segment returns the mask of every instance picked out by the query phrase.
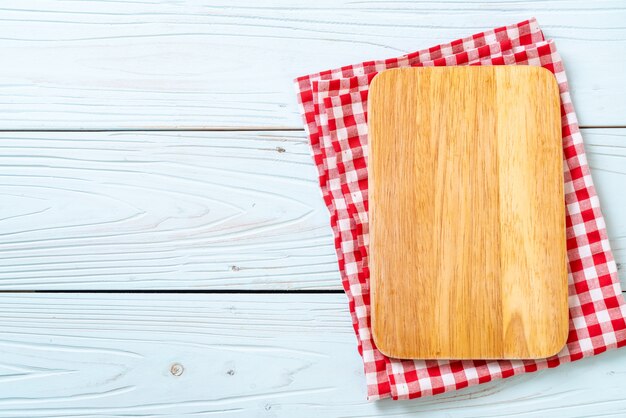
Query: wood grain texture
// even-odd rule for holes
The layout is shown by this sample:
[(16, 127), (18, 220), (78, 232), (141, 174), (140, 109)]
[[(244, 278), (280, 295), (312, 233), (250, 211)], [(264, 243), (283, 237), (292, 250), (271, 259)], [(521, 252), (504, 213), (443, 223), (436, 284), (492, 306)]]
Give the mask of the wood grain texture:
[(366, 402), (363, 372), (344, 295), (87, 295), (1, 294), (0, 299), (0, 418), (81, 417), (265, 417), (269, 418), (410, 417), (434, 418), (461, 417), (620, 417), (626, 409), (626, 395), (623, 382), (626, 371), (626, 350), (620, 350), (554, 369), (498, 381), (432, 398), (398, 402)]
[(0, 67), (0, 129), (139, 129), (207, 127), (301, 127), (291, 80), (296, 76), (361, 61), (395, 56), (490, 28), (537, 16), (548, 37), (555, 39), (566, 64), (573, 98), (583, 125), (626, 125), (626, 83), (622, 82), (626, 64), (626, 10), (619, 0), (512, 1), (482, 0), (463, 2), (444, 0), (431, 2), (320, 0), (313, 6), (307, 1), (276, 0), (231, 2), (226, 0), (142, 1), (122, 2), (114, 0), (69, 1), (33, 0), (4, 3), (0, 12), (0, 43), (5, 64)]
[(605, 219), (613, 253), (622, 285), (622, 289), (626, 289), (626, 210), (626, 151), (626, 129), (605, 130), (601, 129), (582, 130), (584, 136), (588, 162), (590, 167)]
[(414, 68), (385, 71), (373, 80), (368, 98), (369, 134), (369, 160), (370, 262), (372, 298), (372, 332), (378, 348), (390, 357), (428, 359), (511, 359), (548, 357), (563, 349), (568, 333), (567, 277), (559, 89), (552, 73), (540, 67), (485, 67)]
[(340, 283), (328, 213), (323, 203), (307, 142), (301, 132), (225, 132), (221, 133), (181, 132), (108, 133), (0, 133), (0, 191), (3, 203), (0, 207), (0, 289), (86, 289), (205, 288), (337, 288)]
[[(158, 132), (12, 133), (0, 133), (0, 197), (0, 289), (289, 289), (341, 289), (327, 212), (323, 205), (307, 143), (303, 132)], [(623, 209), (626, 205), (626, 129), (584, 129), (583, 133), (587, 146), (587, 156), (601, 201), (622, 281), (626, 286), (626, 217)], [(214, 221), (232, 216), (224, 225)]]

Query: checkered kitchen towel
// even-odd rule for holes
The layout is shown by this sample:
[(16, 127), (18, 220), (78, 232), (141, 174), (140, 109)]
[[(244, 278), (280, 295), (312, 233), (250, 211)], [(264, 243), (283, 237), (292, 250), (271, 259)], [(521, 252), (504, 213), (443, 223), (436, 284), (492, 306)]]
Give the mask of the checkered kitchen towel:
[[(594, 189), (568, 87), (562, 62), (552, 41), (546, 41), (535, 20), (499, 28), (400, 57), (381, 61), (372, 61), (301, 77), (296, 80), (299, 101), (318, 173), (323, 197), (330, 213), (342, 282), (348, 298), (359, 351), (363, 358), (369, 399), (391, 398), (405, 399), (437, 394), (523, 373), (556, 366), (626, 345), (626, 310), (598, 199)], [(554, 73), (560, 88), (561, 102), (567, 234), (570, 332), (566, 347), (560, 353), (547, 359), (516, 361), (416, 361), (389, 358), (378, 351), (371, 337), (368, 256), (367, 156), (367, 96), (369, 84), (378, 71), (390, 68), (413, 66), (443, 66), (447, 65), (528, 65), (543, 66)]]

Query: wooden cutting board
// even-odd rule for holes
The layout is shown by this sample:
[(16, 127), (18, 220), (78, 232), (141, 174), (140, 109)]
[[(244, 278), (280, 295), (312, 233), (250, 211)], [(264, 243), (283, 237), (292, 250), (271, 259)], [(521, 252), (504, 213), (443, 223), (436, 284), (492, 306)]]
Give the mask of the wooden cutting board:
[(541, 67), (496, 67), (400, 68), (380, 73), (373, 81), (369, 93), (369, 191), (370, 259), (373, 337), (379, 350), (390, 357), (424, 359), (508, 359), (541, 358), (553, 355), (564, 346), (568, 333), (567, 279), (564, 192), (559, 91), (553, 74)]

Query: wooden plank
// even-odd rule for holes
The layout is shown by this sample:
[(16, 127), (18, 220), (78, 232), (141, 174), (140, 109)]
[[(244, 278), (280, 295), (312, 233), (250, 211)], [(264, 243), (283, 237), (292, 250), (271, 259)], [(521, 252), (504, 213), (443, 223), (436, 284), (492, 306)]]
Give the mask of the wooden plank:
[[(307, 143), (302, 132), (160, 132), (8, 133), (0, 133), (0, 196), (0, 289), (236, 289), (341, 289), (327, 212), (322, 201)], [(603, 206), (613, 247), (625, 282), (626, 250), (626, 194), (623, 189), (626, 182), (626, 129), (584, 130), (589, 160)]]
[(541, 67), (477, 66), (473, 67), (407, 68), (387, 71), (374, 78), (368, 95), (369, 162), (369, 262), (372, 296), (372, 335), (379, 350), (391, 357), (422, 359), (522, 359), (545, 358), (560, 352), (568, 337), (568, 294), (563, 159), (559, 89), (553, 73)]
[(443, 0), (432, 2), (360, 2), (320, 0), (312, 8), (309, 3), (280, 0), (255, 1), (191, 0), (179, 4), (175, 2), (64, 1), (36, 0), (5, 3), (0, 11), (0, 44), (5, 65), (0, 66), (0, 129), (78, 129), (227, 127), (302, 127), (296, 108), (292, 79), (303, 74), (360, 61), (395, 56), (490, 28), (537, 16), (548, 37), (555, 39), (567, 66), (573, 97), (583, 125), (626, 125), (626, 84), (622, 81), (626, 65), (626, 10), (618, 0), (513, 1), (481, 0), (466, 2)]
[(225, 416), (232, 417), (372, 417), (377, 416), (454, 417), (550, 416), (559, 417), (622, 416), (626, 405), (623, 376), (626, 371), (626, 351), (620, 350), (554, 369), (512, 378), (432, 398), (401, 402), (366, 402), (364, 379), (344, 295), (261, 295), (1, 294), (0, 299), (0, 417), (19, 417)]
[(339, 279), (327, 211), (322, 200), (308, 146), (302, 133), (257, 132), (113, 133), (0, 133), (0, 192), (4, 197), (0, 210), (0, 286), (5, 289), (60, 288), (66, 289), (157, 288), (277, 288), (338, 287)]
[(582, 130), (585, 143), (585, 148), (595, 187), (599, 197), (609, 236), (614, 257), (616, 261), (622, 287), (626, 291), (626, 211), (623, 210), (626, 206), (626, 129), (614, 129), (610, 130), (596, 129)]

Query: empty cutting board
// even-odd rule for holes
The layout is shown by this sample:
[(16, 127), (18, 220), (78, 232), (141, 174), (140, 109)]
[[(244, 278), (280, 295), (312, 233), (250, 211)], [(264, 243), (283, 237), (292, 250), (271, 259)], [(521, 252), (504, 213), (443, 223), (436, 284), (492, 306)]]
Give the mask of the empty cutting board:
[(550, 357), (564, 346), (568, 332), (566, 244), (559, 91), (553, 74), (542, 68), (524, 66), (512, 67), (491, 67), (406, 68), (386, 71), (375, 77), (369, 91), (369, 163), (370, 260), (373, 337), (379, 350), (390, 357), (424, 359), (514, 359)]

